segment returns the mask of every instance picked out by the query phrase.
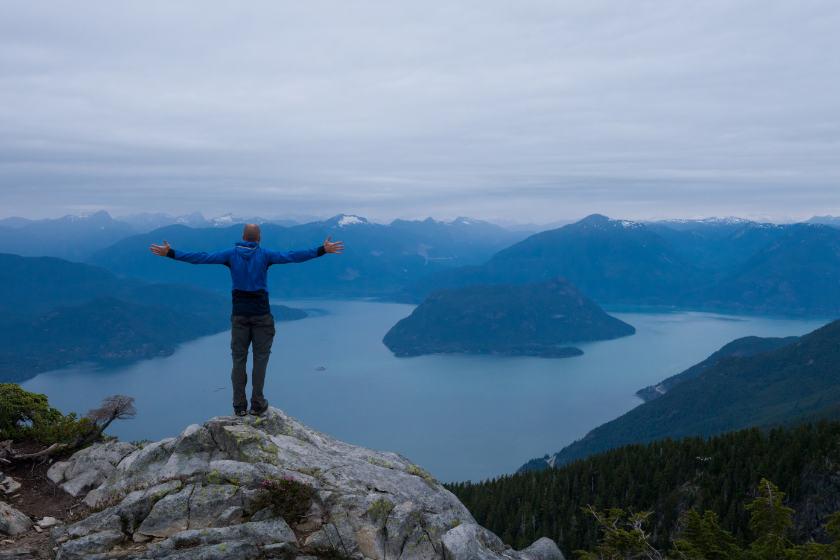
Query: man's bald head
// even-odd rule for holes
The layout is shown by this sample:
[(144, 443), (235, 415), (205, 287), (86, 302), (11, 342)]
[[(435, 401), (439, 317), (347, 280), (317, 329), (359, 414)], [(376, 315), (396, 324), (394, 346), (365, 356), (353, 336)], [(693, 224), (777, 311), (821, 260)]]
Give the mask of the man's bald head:
[(261, 237), (261, 232), (260, 228), (257, 224), (251, 223), (245, 226), (243, 232), (243, 240), (249, 242), (259, 242)]

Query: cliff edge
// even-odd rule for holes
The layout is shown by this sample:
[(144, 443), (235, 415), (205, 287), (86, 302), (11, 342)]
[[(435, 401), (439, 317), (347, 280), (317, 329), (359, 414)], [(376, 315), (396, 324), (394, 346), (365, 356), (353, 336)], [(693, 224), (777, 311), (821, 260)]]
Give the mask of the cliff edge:
[[(554, 542), (544, 538), (518, 553), (505, 546), (496, 535), (478, 525), (462, 503), (427, 472), (400, 455), (349, 445), (311, 428), (272, 407), (261, 417), (215, 417), (201, 426), (192, 424), (180, 436), (141, 446), (115, 442), (94, 446), (52, 466), (47, 476), (75, 495), (86, 494), (85, 502), (101, 510), (74, 524), (55, 528), (50, 536), (59, 560), (150, 559), (218, 559), (326, 557), (368, 560), (565, 560)], [(312, 486), (316, 493), (307, 514), (297, 519), (281, 519), (259, 504), (263, 480), (289, 477)]]

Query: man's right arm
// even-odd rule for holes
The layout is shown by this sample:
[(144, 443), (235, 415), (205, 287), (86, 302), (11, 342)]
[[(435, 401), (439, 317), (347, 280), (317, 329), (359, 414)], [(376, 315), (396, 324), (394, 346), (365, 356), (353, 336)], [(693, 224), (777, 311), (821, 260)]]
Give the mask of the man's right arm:
[(187, 262), (193, 264), (227, 264), (234, 249), (227, 249), (216, 253), (194, 252), (183, 252), (172, 249), (166, 240), (164, 240), (165, 246), (151, 245), (150, 250), (155, 255), (168, 257), (180, 261)]

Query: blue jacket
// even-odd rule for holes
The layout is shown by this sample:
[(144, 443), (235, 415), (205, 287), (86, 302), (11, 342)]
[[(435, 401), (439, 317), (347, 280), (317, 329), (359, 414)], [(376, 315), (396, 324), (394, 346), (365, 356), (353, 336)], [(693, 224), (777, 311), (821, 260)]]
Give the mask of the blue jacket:
[(324, 255), (325, 251), (324, 246), (314, 249), (280, 252), (261, 248), (257, 242), (243, 242), (236, 243), (236, 247), (215, 253), (195, 252), (184, 252), (172, 249), (167, 256), (173, 259), (194, 264), (222, 264), (229, 267), (232, 279), (233, 315), (243, 315), (248, 316), (270, 314), (267, 287), (267, 269), (274, 264), (299, 263)]

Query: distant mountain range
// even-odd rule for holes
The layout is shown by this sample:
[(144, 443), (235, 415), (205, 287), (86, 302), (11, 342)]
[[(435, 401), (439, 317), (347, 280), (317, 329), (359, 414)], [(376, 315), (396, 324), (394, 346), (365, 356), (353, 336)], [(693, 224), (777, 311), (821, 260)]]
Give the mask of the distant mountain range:
[[(330, 255), (303, 264), (272, 267), (269, 273), (269, 291), (275, 298), (308, 297), (341, 297), (384, 296), (412, 284), (421, 278), (436, 271), (461, 265), (483, 262), (500, 249), (523, 238), (526, 234), (514, 233), (488, 223), (462, 218), (446, 223), (428, 219), (422, 222), (397, 220), (389, 225), (374, 224), (359, 216), (338, 215), (331, 219), (287, 228), (274, 224), (263, 224), (261, 246), (278, 250), (317, 248), (331, 235), (333, 241), (344, 241), (347, 249), (340, 256)], [(231, 247), (242, 238), (240, 225), (224, 228), (191, 228), (181, 225), (173, 225), (145, 234), (128, 237), (92, 255), (86, 262), (108, 269), (118, 275), (138, 278), (152, 282), (185, 282), (223, 293), (230, 291), (230, 276), (227, 268), (220, 266), (194, 266), (154, 256), (148, 250), (150, 243), (161, 244), (165, 238), (174, 247), (181, 250), (214, 252)]]
[(342, 215), (298, 225), (290, 214), (269, 219), (236, 217), (230, 214), (207, 220), (199, 213), (175, 217), (162, 214), (134, 214), (115, 221), (105, 211), (53, 220), (30, 221), (20, 218), (0, 219), (0, 251), (27, 256), (54, 256), (104, 267), (116, 274), (156, 282), (188, 282), (223, 294), (228, 288), (225, 272), (201, 267), (172, 267), (173, 263), (155, 259), (145, 249), (167, 237), (178, 249), (216, 251), (230, 246), (242, 237), (237, 222), (254, 221), (263, 224), (263, 246), (280, 249), (319, 246), (328, 235), (343, 237), (348, 249), (342, 257), (322, 259), (302, 267), (284, 267), (272, 273), (270, 286), (276, 297), (375, 297), (418, 303), (436, 289), (456, 289), (474, 284), (522, 284), (545, 281), (559, 275), (567, 278), (600, 305), (663, 306), (734, 312), (777, 313), (833, 317), (840, 315), (840, 244), (840, 229), (833, 227), (840, 219), (829, 216), (811, 218), (810, 223), (778, 225), (762, 224), (738, 218), (718, 218), (640, 223), (594, 215), (572, 224), (531, 235), (528, 231), (513, 232), (500, 226), (463, 217), (450, 222), (397, 220), (387, 225), (371, 223), (359, 216)]
[(577, 223), (534, 235), (499, 252), (482, 265), (460, 267), (435, 273), (402, 290), (398, 298), (417, 303), (437, 289), (455, 289), (474, 284), (522, 284), (541, 281), (559, 274), (566, 277), (582, 291), (601, 305), (659, 305), (711, 310), (792, 314), (837, 317), (840, 313), (840, 229), (818, 224), (773, 225), (735, 220), (708, 220), (672, 223), (678, 230), (662, 223), (648, 225), (593, 215)]
[[(101, 268), (50, 257), (30, 258), (0, 253), (0, 287), (5, 295), (0, 301), (0, 382), (20, 381), (50, 369), (81, 361), (115, 362), (172, 353), (178, 343), (230, 329), (231, 296), (225, 296), (188, 284), (151, 284), (132, 278), (120, 278)], [(292, 320), (306, 317), (305, 312), (273, 304), (272, 311), (276, 320)]]
[[(243, 218), (228, 214), (206, 220), (199, 212), (188, 215), (172, 216), (161, 213), (135, 214), (114, 219), (106, 211), (86, 214), (70, 215), (54, 220), (48, 219), (34, 221), (16, 217), (0, 220), (0, 252), (30, 256), (52, 256), (78, 262), (87, 260), (92, 254), (129, 237), (176, 225), (197, 229), (225, 229), (251, 222), (264, 226), (295, 227), (306, 229), (323, 229), (341, 222), (341, 226), (364, 224), (375, 226), (367, 233), (373, 236), (382, 235), (386, 237), (396, 235), (395, 229), (410, 235), (410, 239), (401, 244), (417, 242), (406, 250), (411, 254), (420, 254), (425, 259), (461, 259), (455, 266), (464, 263), (481, 263), (501, 249), (528, 236), (531, 232), (513, 232), (490, 223), (468, 218), (458, 218), (450, 223), (429, 219), (422, 221), (395, 220), (391, 225), (371, 224), (365, 218), (341, 215), (325, 220), (313, 216), (288, 214), (269, 219), (254, 217)], [(232, 243), (242, 238), (240, 232), (229, 240)], [(314, 218), (303, 223), (297, 221)]]
[(520, 470), (563, 464), (602, 451), (631, 443), (646, 443), (652, 440), (693, 436), (707, 436), (754, 426), (770, 428), (779, 425), (794, 426), (801, 421), (830, 420), (840, 419), (840, 385), (836, 374), (840, 371), (840, 321), (835, 321), (800, 338), (776, 339), (743, 338), (729, 344), (703, 362), (664, 382), (667, 390), (664, 394), (591, 431), (582, 439), (568, 446), (550, 458), (529, 460)]
[(390, 329), (382, 342), (399, 357), (438, 353), (483, 353), (553, 357), (569, 357), (583, 354), (578, 348), (558, 348), (559, 344), (597, 340), (606, 340), (635, 334), (633, 327), (607, 314), (566, 279), (557, 277), (546, 282), (516, 286), (512, 285), (474, 285), (456, 290), (442, 290), (434, 292), (406, 318)]

